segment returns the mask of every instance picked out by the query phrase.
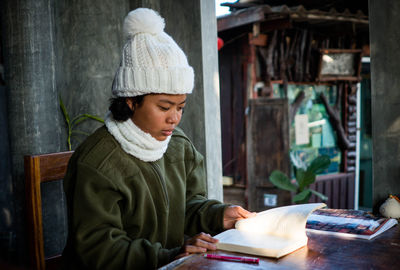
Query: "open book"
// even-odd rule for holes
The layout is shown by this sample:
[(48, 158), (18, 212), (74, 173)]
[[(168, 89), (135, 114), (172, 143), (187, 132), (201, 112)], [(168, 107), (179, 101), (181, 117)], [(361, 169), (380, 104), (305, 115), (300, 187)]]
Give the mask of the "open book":
[(382, 218), (374, 216), (367, 212), (360, 210), (334, 209), (320, 209), (311, 214), (308, 219), (306, 227), (308, 231), (333, 235), (347, 237), (367, 239), (369, 240), (380, 234), (398, 223), (396, 219)]
[(303, 204), (280, 207), (264, 211), (259, 213), (254, 217), (238, 221), (235, 226), (236, 229), (231, 229), (214, 236), (220, 241), (216, 244), (218, 249), (227, 251), (238, 252), (255, 255), (278, 258), (294, 251), (306, 245), (308, 240), (305, 229), (307, 218), (314, 210), (327, 206), (323, 203), (311, 203), (309, 204)]

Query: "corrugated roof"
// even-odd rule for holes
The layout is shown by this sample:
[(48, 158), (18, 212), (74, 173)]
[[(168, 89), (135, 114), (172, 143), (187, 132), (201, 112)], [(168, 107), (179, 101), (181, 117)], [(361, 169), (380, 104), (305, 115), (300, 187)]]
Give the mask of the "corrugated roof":
[(356, 14), (358, 10), (361, 10), (364, 14), (368, 15), (368, 0), (311, 0), (240, 0), (233, 3), (223, 3), (222, 6), (229, 6), (232, 12), (239, 9), (262, 5), (278, 6), (285, 5), (289, 7), (297, 6), (301, 5), (307, 9), (317, 9), (323, 11), (328, 11), (333, 8), (341, 12), (347, 9)]
[(368, 17), (360, 9), (356, 13), (352, 13), (349, 9), (345, 9), (341, 13), (334, 8), (332, 8), (328, 11), (324, 11), (317, 9), (307, 9), (302, 5), (291, 7), (285, 5), (279, 6), (275, 6), (263, 5), (264, 13), (269, 14), (276, 13), (289, 15), (293, 19), (302, 19), (319, 20), (324, 20), (345, 21), (368, 24)]
[[(306, 21), (310, 23), (339, 22), (350, 22), (358, 24), (368, 24), (368, 16), (364, 14), (360, 9), (355, 12), (352, 12), (348, 9), (344, 9), (343, 11), (339, 11), (334, 8), (329, 9), (328, 11), (317, 9), (308, 9), (302, 5), (295, 6), (279, 5), (281, 6), (259, 5), (253, 5), (252, 7), (242, 8), (232, 12), (231, 14), (224, 16), (218, 18), (219, 24), (218, 30), (220, 31), (224, 30), (259, 21), (266, 21), (282, 17), (290, 18), (294, 22)], [(241, 18), (241, 21), (232, 24), (228, 23), (220, 23), (220, 21), (232, 20), (236, 20), (236, 18)], [(228, 3), (231, 5), (244, 5), (240, 3)], [(253, 15), (258, 13), (258, 16)]]

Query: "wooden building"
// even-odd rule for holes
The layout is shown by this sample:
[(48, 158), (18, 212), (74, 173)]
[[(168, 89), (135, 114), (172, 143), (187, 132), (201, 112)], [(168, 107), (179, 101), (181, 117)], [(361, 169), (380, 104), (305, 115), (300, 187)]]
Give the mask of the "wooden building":
[[(287, 5), (274, 5), (280, 1), (241, 1), (223, 4), (231, 7), (231, 14), (218, 18), (218, 35), (225, 43), (219, 52), (220, 90), (222, 129), (223, 167), (224, 176), (231, 180), (229, 184), (224, 186), (225, 201), (241, 204), (253, 211), (260, 211), (271, 207), (291, 204), (291, 193), (275, 188), (269, 180), (269, 176), (273, 170), (280, 170), (290, 175), (292, 171), (290, 154), (304, 162), (319, 155), (326, 154), (331, 157), (331, 164), (325, 174), (319, 176), (312, 187), (328, 196), (328, 206), (338, 208), (354, 208), (358, 186), (356, 181), (357, 153), (357, 85), (360, 81), (361, 57), (369, 54), (368, 16), (367, 1), (357, 5), (325, 0), (326, 1), (304, 1), (303, 5), (296, 5), (296, 1), (286, 1)], [(307, 125), (306, 134), (299, 135), (301, 121), (305, 116)], [(311, 201), (318, 200), (312, 196)]]

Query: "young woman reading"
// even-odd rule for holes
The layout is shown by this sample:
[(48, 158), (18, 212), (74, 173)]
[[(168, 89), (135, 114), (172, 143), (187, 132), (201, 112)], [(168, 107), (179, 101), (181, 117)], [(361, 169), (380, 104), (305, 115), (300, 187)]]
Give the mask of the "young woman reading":
[(223, 204), (219, 201), (207, 199), (203, 158), (183, 132), (177, 127), (181, 119), (187, 96), (193, 90), (194, 70), (189, 66), (185, 55), (173, 39), (164, 32), (164, 20), (153, 10), (141, 8), (129, 13), (124, 23), (124, 32), (127, 40), (123, 49), (121, 65), (118, 69), (112, 87), (113, 98), (103, 127), (99, 128), (78, 147), (71, 158), (64, 184), (68, 204), (69, 234), (63, 255), (66, 269), (149, 269), (159, 267), (175, 259), (191, 254), (215, 250), (217, 241), (211, 235), (233, 227), (236, 221), (253, 215), (241, 207)]

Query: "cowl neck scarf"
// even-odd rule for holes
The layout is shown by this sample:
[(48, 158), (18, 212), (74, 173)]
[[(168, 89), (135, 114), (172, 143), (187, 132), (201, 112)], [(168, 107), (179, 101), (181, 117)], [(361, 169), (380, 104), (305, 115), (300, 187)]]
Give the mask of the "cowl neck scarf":
[(108, 130), (113, 136), (120, 144), (123, 150), (127, 153), (143, 161), (147, 162), (151, 162), (156, 161), (162, 158), (168, 147), (168, 144), (172, 136), (168, 136), (164, 141), (159, 141), (153, 137), (148, 133), (145, 132), (138, 127), (134, 123), (131, 119), (122, 122), (114, 120), (110, 111), (106, 116), (105, 123)]

